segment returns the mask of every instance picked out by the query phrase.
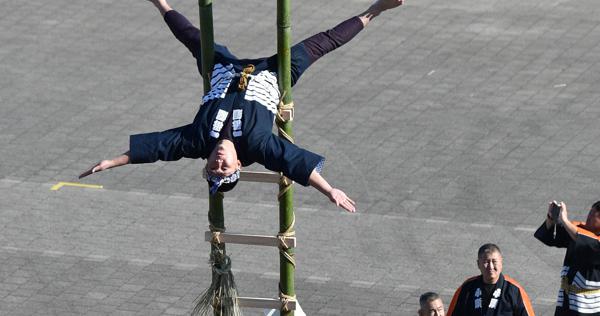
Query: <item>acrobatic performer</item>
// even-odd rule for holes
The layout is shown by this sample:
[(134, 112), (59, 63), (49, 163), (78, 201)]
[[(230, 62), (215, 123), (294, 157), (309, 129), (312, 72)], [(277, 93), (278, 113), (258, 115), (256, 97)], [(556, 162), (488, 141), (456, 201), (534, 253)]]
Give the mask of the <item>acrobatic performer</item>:
[[(80, 178), (96, 172), (127, 164), (151, 163), (158, 160), (173, 161), (181, 158), (208, 159), (204, 169), (211, 194), (231, 190), (238, 181), (241, 167), (257, 162), (272, 171), (281, 172), (287, 177), (304, 186), (311, 185), (329, 198), (332, 202), (350, 212), (355, 212), (355, 202), (341, 190), (332, 187), (320, 174), (324, 161), (323, 157), (295, 145), (273, 134), (272, 128), (280, 98), (277, 79), (277, 55), (258, 59), (237, 59), (222, 46), (216, 46), (210, 91), (203, 97), (203, 103), (191, 124), (164, 131), (134, 135), (130, 136), (129, 151), (113, 159), (103, 160), (82, 174)], [(332, 29), (309, 37), (291, 48), (291, 76), (293, 85), (310, 65), (327, 53), (341, 46), (353, 38), (374, 18), (384, 11), (401, 5), (404, 0), (377, 0), (364, 12), (341, 23)], [(187, 47), (196, 59), (198, 68), (201, 73), (200, 31), (178, 12), (172, 9), (165, 0), (149, 0), (156, 6), (175, 37)]]

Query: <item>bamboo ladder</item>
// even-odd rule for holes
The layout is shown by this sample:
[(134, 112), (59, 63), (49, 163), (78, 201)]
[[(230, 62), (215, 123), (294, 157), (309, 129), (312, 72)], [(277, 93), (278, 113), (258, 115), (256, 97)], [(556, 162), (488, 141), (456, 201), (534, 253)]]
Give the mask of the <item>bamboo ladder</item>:
[[(238, 302), (241, 307), (279, 309), (282, 315), (293, 315), (296, 307), (294, 284), (294, 274), (295, 270), (294, 251), (296, 244), (294, 229), (293, 190), (292, 181), (280, 174), (267, 172), (242, 172), (240, 180), (249, 181), (279, 183), (279, 233), (275, 236), (271, 236), (225, 233), (223, 202), (224, 195), (220, 192), (209, 197), (209, 208), (208, 219), (212, 230), (205, 233), (205, 241), (212, 241), (212, 231), (223, 231), (219, 235), (220, 244), (211, 244), (211, 250), (217, 247), (224, 253), (226, 243), (245, 244), (250, 245), (279, 247), (280, 256), (280, 289), (279, 298), (260, 298), (240, 297)], [(278, 126), (279, 136), (293, 142), (292, 135), (293, 106), (291, 84), (291, 56), (290, 47), (291, 41), (290, 0), (277, 0), (277, 32), (278, 78), (279, 88), (283, 97), (280, 103), (276, 120)], [(214, 39), (212, 9), (212, 0), (198, 0), (201, 30), (202, 68), (205, 94), (210, 90), (210, 82), (214, 56)]]

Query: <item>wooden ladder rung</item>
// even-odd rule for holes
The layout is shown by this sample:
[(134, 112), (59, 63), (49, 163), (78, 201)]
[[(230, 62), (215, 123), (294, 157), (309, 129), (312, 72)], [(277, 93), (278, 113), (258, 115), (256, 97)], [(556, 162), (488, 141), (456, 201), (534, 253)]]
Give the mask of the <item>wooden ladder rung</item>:
[[(279, 299), (269, 298), (240, 297), (238, 297), (238, 302), (240, 307), (253, 308), (277, 309), (280, 309), (282, 304)], [(287, 305), (290, 310), (296, 310), (296, 301), (290, 300)]]
[[(258, 235), (241, 234), (231, 233), (221, 233), (220, 236), (221, 241), (225, 243), (240, 244), (279, 247), (279, 240), (276, 236)], [(285, 237), (286, 244), (291, 248), (296, 247), (296, 237)], [(211, 242), (212, 237), (211, 231), (205, 231), (205, 241)]]

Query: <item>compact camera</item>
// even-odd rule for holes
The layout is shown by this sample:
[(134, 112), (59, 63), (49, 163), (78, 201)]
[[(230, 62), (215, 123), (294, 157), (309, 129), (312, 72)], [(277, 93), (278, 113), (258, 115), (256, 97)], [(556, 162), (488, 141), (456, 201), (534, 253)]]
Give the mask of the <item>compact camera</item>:
[(559, 203), (556, 201), (552, 201), (551, 206), (550, 213), (551, 211), (551, 217), (554, 222), (557, 222), (561, 208), (560, 203)]

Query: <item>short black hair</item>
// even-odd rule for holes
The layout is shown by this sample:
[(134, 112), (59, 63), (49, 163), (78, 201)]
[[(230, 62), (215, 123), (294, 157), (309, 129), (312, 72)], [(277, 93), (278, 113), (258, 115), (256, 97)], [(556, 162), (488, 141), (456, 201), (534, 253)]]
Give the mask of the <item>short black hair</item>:
[[(227, 192), (231, 190), (236, 186), (239, 181), (239, 180), (234, 181), (236, 182), (228, 183), (224, 183), (220, 186), (218, 187), (217, 192), (223, 192), (221, 193)], [(208, 186), (210, 190), (211, 184), (211, 182), (207, 180)]]
[(595, 202), (592, 206), (592, 210), (593, 209), (596, 211), (600, 211), (600, 201)]
[(480, 258), (485, 254), (489, 253), (498, 252), (499, 254), (503, 254), (502, 253), (500, 249), (496, 244), (490, 243), (486, 243), (479, 248), (478, 253), (478, 258)]
[(425, 304), (434, 300), (440, 299), (440, 295), (434, 292), (426, 292), (421, 295), (419, 299), (419, 303), (422, 309), (425, 305)]

